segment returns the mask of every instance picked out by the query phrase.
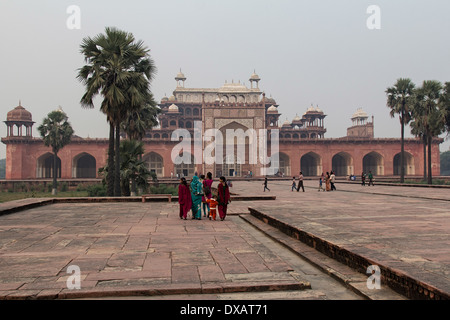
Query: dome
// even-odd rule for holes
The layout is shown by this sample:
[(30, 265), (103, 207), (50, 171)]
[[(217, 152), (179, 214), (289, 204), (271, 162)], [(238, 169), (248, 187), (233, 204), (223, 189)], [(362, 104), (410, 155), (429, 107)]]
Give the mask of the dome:
[(266, 98), (265, 100), (266, 104), (269, 104), (276, 105), (276, 101), (271, 97), (270, 98)]
[(286, 118), (286, 120), (283, 124), (283, 126), (291, 126), (291, 124)]
[(361, 108), (359, 108), (353, 115), (351, 119), (360, 118), (368, 118), (368, 116), (366, 112)]
[(186, 79), (185, 75), (181, 72), (181, 69), (180, 71), (177, 75), (175, 79), (178, 80), (186, 80)]
[(273, 105), (266, 110), (269, 112), (278, 113), (278, 112), (277, 108)]
[(301, 119), (297, 114), (296, 116), (293, 120), (293, 122), (297, 122), (302, 120)]
[(174, 104), (172, 104), (168, 109), (169, 112), (179, 112), (179, 110), (178, 106), (177, 106)]
[(309, 112), (316, 112), (316, 109), (312, 106), (308, 108), (306, 112), (308, 113)]
[(249, 80), (252, 81), (257, 81), (261, 80), (259, 76), (254, 72), (251, 76)]
[(18, 106), (12, 110), (7, 113), (7, 121), (17, 121), (28, 122), (32, 122), (32, 114), (23, 107), (22, 107), (20, 101)]
[(169, 99), (169, 101), (176, 101), (176, 99), (174, 95), (172, 95)]
[(169, 100), (168, 97), (164, 96), (161, 100), (161, 101), (165, 102)]
[(319, 113), (323, 113), (323, 112), (317, 105), (317, 108), (314, 110)]

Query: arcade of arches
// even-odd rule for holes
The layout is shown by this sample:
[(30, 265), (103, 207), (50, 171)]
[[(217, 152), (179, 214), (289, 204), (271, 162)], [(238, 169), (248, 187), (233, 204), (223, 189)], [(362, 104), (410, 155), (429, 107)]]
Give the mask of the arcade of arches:
[[(330, 151), (326, 145), (320, 148), (316, 146), (309, 151), (305, 145), (299, 145), (297, 149), (287, 148), (281, 143), (277, 161), (266, 166), (273, 166), (283, 176), (295, 176), (301, 171), (305, 177), (319, 176), (323, 173), (333, 170), (337, 176), (343, 177), (351, 175), (359, 176), (363, 172), (372, 171), (373, 175), (384, 176), (398, 176), (400, 172), (400, 153), (396, 150), (397, 144), (392, 147), (385, 146), (362, 152), (354, 148), (350, 142), (346, 145), (340, 144), (342, 152), (333, 147), (334, 151)], [(98, 151), (98, 145), (88, 146), (93, 152), (84, 152), (72, 153), (69, 147), (58, 154), (57, 165), (58, 178), (71, 179), (89, 179), (98, 177), (98, 169), (106, 164), (107, 139)], [(172, 164), (171, 151), (175, 144), (169, 142), (167, 146), (162, 147), (144, 140), (146, 150), (156, 150), (144, 154), (143, 159), (147, 164), (150, 171), (155, 172), (158, 178), (182, 176), (192, 176), (195, 172), (204, 173), (204, 165), (195, 163), (195, 157), (191, 154), (191, 163)], [(239, 149), (235, 148), (234, 157), (223, 156), (223, 164), (214, 164), (212, 171), (214, 176), (243, 177), (248, 176), (251, 171), (253, 176), (259, 176), (258, 172), (248, 163), (249, 155), (249, 145), (247, 139), (244, 144), (245, 152), (239, 154)], [(35, 151), (38, 155), (34, 161), (31, 156), (27, 166), (32, 170), (19, 172), (23, 176), (16, 179), (41, 179), (53, 177), (53, 153)], [(423, 170), (423, 150), (420, 143), (410, 143), (406, 149), (405, 156), (405, 174), (410, 176), (420, 174)], [(439, 167), (433, 164), (433, 171), (438, 171)]]

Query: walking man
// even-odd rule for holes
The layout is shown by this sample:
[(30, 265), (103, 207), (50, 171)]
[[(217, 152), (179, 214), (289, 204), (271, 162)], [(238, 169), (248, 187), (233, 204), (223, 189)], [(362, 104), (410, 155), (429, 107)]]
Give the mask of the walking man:
[(368, 186), (372, 185), (373, 186), (374, 186), (373, 179), (373, 175), (371, 171), (370, 170), (368, 175), (369, 181)]
[(332, 192), (334, 190), (336, 190), (335, 183), (335, 176), (334, 171), (331, 171), (330, 180), (331, 188)]
[(270, 192), (270, 190), (267, 186), (268, 182), (268, 180), (266, 176), (263, 185), (264, 183), (264, 193), (266, 189)]
[(305, 192), (303, 182), (303, 177), (304, 179), (302, 172), (300, 172), (299, 177), (298, 185), (297, 187), (297, 191), (298, 193), (301, 187), (302, 189), (302, 191)]

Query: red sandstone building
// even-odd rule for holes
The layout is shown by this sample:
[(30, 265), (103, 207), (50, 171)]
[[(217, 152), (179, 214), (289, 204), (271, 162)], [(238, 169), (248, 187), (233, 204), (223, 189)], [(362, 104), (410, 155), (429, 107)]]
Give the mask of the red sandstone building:
[[(162, 111), (159, 118), (159, 127), (153, 129), (147, 133), (144, 139), (145, 149), (144, 159), (150, 168), (159, 177), (192, 176), (195, 172), (202, 173), (210, 171), (215, 175), (242, 177), (247, 176), (250, 172), (255, 176), (259, 176), (264, 164), (249, 162), (249, 150), (252, 144), (247, 136), (243, 142), (245, 153), (235, 152), (231, 159), (225, 155), (223, 163), (207, 164), (202, 157), (206, 146), (205, 142), (201, 143), (200, 154), (192, 147), (191, 163), (174, 164), (172, 160), (172, 151), (180, 142), (175, 133), (177, 129), (186, 129), (194, 138), (197, 133), (201, 135), (211, 129), (220, 130), (226, 140), (228, 130), (265, 130), (270, 134), (274, 129), (279, 130), (279, 151), (277, 163), (272, 163), (283, 176), (297, 175), (301, 170), (305, 176), (317, 176), (324, 172), (334, 170), (337, 176), (359, 175), (363, 172), (371, 171), (377, 176), (391, 176), (400, 174), (400, 139), (388, 138), (374, 138), (374, 124), (362, 109), (358, 109), (351, 118), (352, 126), (347, 129), (347, 136), (340, 138), (325, 138), (325, 113), (317, 107), (309, 107), (302, 116), (297, 116), (290, 122), (280, 123), (279, 106), (273, 98), (268, 98), (259, 88), (260, 78), (255, 73), (250, 76), (250, 88), (240, 83), (226, 83), (218, 89), (206, 88), (185, 88), (186, 77), (181, 72), (176, 76), (177, 86), (171, 97), (164, 97), (159, 105)], [(52, 177), (53, 156), (50, 148), (44, 146), (42, 139), (32, 136), (33, 119), (32, 114), (19, 104), (20, 105), (8, 112), (6, 121), (7, 135), (1, 141), (7, 146), (6, 161), (6, 180), (19, 180), (48, 178)], [(74, 136), (71, 143), (58, 153), (58, 176), (64, 179), (75, 179), (96, 178), (98, 170), (106, 164), (108, 143), (107, 139), (82, 138)], [(405, 174), (412, 176), (419, 176), (424, 172), (423, 155), (423, 143), (418, 139), (405, 139)], [(443, 139), (436, 139), (432, 151), (432, 167), (433, 175), (439, 175), (440, 169), (439, 142)], [(197, 132), (194, 128), (196, 123), (200, 125), (201, 132)], [(236, 142), (235, 151), (239, 150), (239, 142)]]

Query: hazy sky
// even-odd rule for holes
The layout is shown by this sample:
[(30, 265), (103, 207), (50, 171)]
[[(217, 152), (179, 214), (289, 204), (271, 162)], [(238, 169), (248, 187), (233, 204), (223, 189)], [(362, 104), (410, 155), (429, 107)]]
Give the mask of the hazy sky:
[[(79, 49), (82, 38), (103, 33), (106, 26), (113, 26), (132, 33), (149, 47), (159, 71), (151, 85), (154, 95), (159, 100), (165, 95), (170, 96), (177, 85), (174, 79), (180, 67), (187, 78), (186, 87), (219, 88), (226, 81), (242, 81), (249, 87), (249, 78), (254, 69), (261, 79), (260, 88), (278, 102), (282, 122), (293, 119), (296, 114), (302, 115), (311, 104), (318, 105), (327, 115), (325, 122), (327, 138), (346, 136), (346, 127), (351, 126), (350, 116), (360, 107), (375, 118), (375, 137), (401, 137), (398, 117), (391, 119), (386, 104), (385, 90), (401, 77), (409, 77), (419, 86), (423, 80), (450, 81), (450, 42), (447, 35), (450, 30), (450, 0), (370, 0), (304, 0), (179, 0), (129, 1), (0, 0), (0, 31), (1, 35), (0, 66), (0, 100), (2, 121), (6, 120), (6, 114), (21, 102), (24, 107), (32, 113), (35, 122), (33, 136), (39, 136), (36, 129), (46, 115), (61, 106), (68, 115), (76, 135), (83, 137), (108, 137), (108, 128), (105, 117), (99, 110), (99, 104), (91, 110), (81, 108), (79, 101), (85, 88), (76, 80), (77, 70), (85, 64)], [(74, 4), (80, 8), (80, 29), (69, 29), (66, 23), (70, 16), (66, 8)], [(366, 11), (371, 4), (380, 7), (380, 29), (369, 30), (366, 23), (372, 14)], [(450, 139), (441, 144), (441, 152), (449, 149)], [(0, 159), (5, 157), (6, 146), (0, 143)], [(1, 124), (0, 137), (6, 137), (6, 125)]]

